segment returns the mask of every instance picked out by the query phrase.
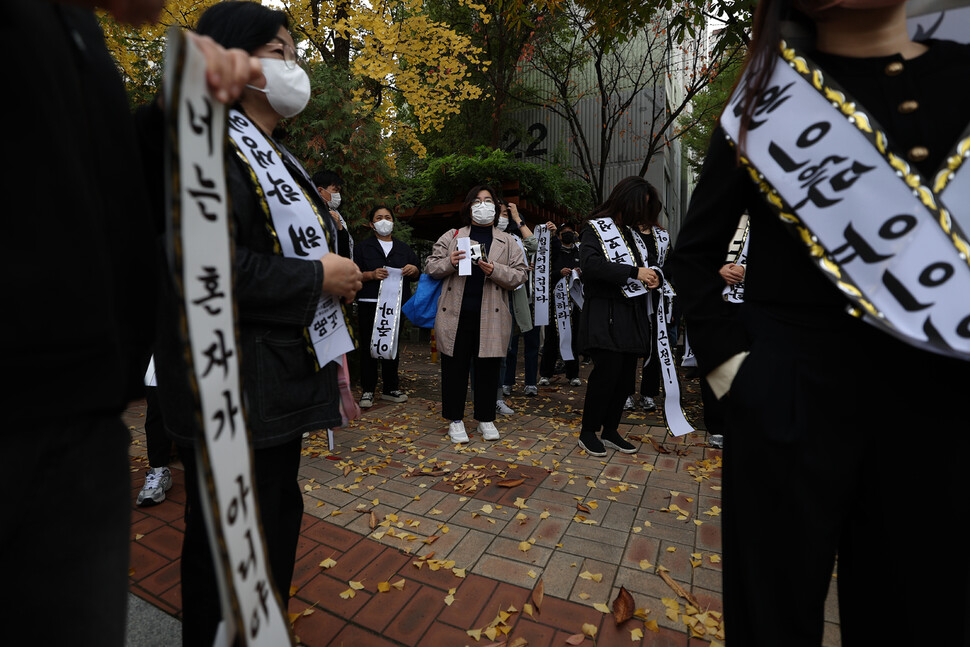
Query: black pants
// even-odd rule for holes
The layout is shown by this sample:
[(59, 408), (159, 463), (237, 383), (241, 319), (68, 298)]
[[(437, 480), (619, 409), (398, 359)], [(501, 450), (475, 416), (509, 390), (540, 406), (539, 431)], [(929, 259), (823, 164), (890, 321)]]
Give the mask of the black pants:
[(168, 436), (165, 430), (162, 415), (162, 408), (159, 402), (157, 386), (145, 386), (146, 401), (145, 430), (148, 463), (150, 467), (155, 468), (168, 466), (172, 458), (172, 441)]
[(454, 355), (441, 354), (442, 402), (442, 414), (445, 419), (452, 421), (463, 420), (469, 375), (474, 364), (476, 380), (474, 394), (474, 418), (480, 422), (494, 422), (496, 415), (496, 394), (499, 387), (499, 373), (502, 357), (479, 357), (480, 337), (480, 312), (461, 311), (455, 342)]
[[(970, 570), (965, 559), (937, 565), (898, 567), (900, 559), (966, 544), (965, 534), (955, 525), (921, 514), (919, 510), (950, 510), (965, 505), (965, 479), (933, 445), (946, 442), (939, 434), (967, 430), (964, 402), (970, 390), (968, 364), (918, 351), (851, 319), (837, 334), (745, 314), (753, 344), (733, 383), (727, 402), (728, 439), (724, 449), (723, 504), (724, 601), (731, 647), (818, 647), (822, 639), (825, 601), (836, 559), (842, 645), (852, 647), (872, 645), (872, 619), (901, 604), (921, 604), (927, 594), (957, 611), (954, 626), (930, 621), (922, 613), (894, 613), (891, 634), (884, 637), (892, 646), (965, 644)], [(907, 456), (911, 445), (933, 456)], [(894, 406), (893, 394), (905, 395), (902, 407)], [(778, 564), (779, 551), (793, 558)]]
[[(560, 344), (558, 330), (553, 313), (550, 313), (550, 325), (545, 326), (545, 336), (542, 356), (539, 369), (541, 377), (551, 378), (555, 373), (555, 361), (560, 358)], [(572, 342), (571, 346), (574, 359), (565, 361), (565, 374), (567, 379), (572, 379), (578, 377), (579, 371), (578, 332), (579, 312), (574, 307), (572, 315), (571, 334)]]
[(390, 360), (373, 358), (370, 353), (370, 341), (374, 324), (377, 304), (372, 302), (358, 302), (358, 316), (360, 341), (359, 345), (361, 385), (362, 391), (373, 393), (376, 389), (378, 377), (378, 364), (383, 378), (383, 392), (388, 393), (399, 390), (399, 356)]
[[(285, 614), (288, 601), (303, 513), (302, 495), (297, 479), (302, 438), (298, 438), (283, 445), (253, 451), (254, 477), (269, 568)], [(179, 450), (184, 464), (187, 495), (184, 539), (181, 562), (183, 620), (182, 625), (183, 645), (187, 647), (211, 647), (221, 616), (218, 586), (200, 499), (197, 458), (193, 448), (180, 446)]]
[[(132, 495), (128, 451), (132, 438), (116, 414), (90, 418), (78, 414), (67, 419), (12, 426), (7, 422), (0, 458), (0, 570), (5, 585), (0, 590), (0, 607), (5, 626), (0, 631), (0, 643), (12, 645), (39, 642), (54, 645), (91, 645), (121, 647), (125, 642)], [(41, 601), (50, 599), (52, 585), (60, 587), (71, 598), (53, 611)], [(39, 639), (23, 638), (35, 631)]]
[(626, 386), (634, 378), (637, 364), (637, 356), (633, 354), (599, 349), (589, 351), (593, 362), (593, 368), (587, 382), (581, 431), (582, 435), (596, 434), (601, 431), (609, 434), (617, 431), (623, 408), (627, 395)]

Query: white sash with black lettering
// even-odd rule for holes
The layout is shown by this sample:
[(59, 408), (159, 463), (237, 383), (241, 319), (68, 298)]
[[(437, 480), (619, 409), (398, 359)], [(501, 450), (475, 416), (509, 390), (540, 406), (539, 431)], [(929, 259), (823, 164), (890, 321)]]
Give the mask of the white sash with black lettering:
[[(528, 266), (528, 255), (526, 252), (522, 239), (518, 236), (511, 234), (510, 235), (515, 241), (522, 252), (523, 255), (523, 259), (526, 259), (526, 263)], [(528, 294), (529, 286), (530, 282), (527, 280), (521, 284), (516, 287), (515, 290), (526, 289)]]
[[(744, 226), (739, 228), (739, 236), (733, 241), (726, 260), (731, 263), (746, 268), (750, 227), (750, 220), (744, 216)], [(744, 299), (744, 280), (732, 285), (725, 285), (722, 291), (722, 296), (725, 301), (737, 304), (743, 303)]]
[(183, 312), (191, 376), (203, 437), (197, 446), (202, 503), (218, 578), (223, 619), (214, 644), (275, 647), (294, 644), (268, 566), (253, 483), (251, 446), (242, 406), (232, 287), (232, 252), (225, 177), (225, 107), (207, 95), (204, 58), (195, 45), (175, 27), (169, 30), (165, 83), (169, 131), (178, 132), (176, 141), (167, 140), (167, 205), (169, 213), (169, 257)]
[(374, 323), (370, 340), (370, 353), (373, 358), (390, 360), (397, 358), (400, 320), (400, 313), (403, 289), (403, 275), (401, 269), (386, 267), (389, 276), (381, 280)]
[(675, 294), (671, 285), (665, 279), (661, 271), (657, 268), (653, 268), (658, 273), (660, 280), (660, 293), (655, 320), (657, 328), (657, 346), (656, 350), (664, 383), (665, 400), (663, 409), (665, 424), (667, 428), (673, 436), (679, 437), (695, 431), (694, 427), (689, 423), (683, 410), (679, 380), (676, 365), (667, 330), (667, 324), (670, 320), (669, 306)]
[[(780, 218), (794, 229), (815, 263), (855, 306), (853, 314), (919, 348), (970, 360), (970, 248), (961, 226), (970, 204), (948, 203), (942, 197), (946, 184), (930, 186), (897, 152), (889, 149), (888, 138), (870, 116), (807, 58), (782, 43), (781, 59), (760, 97), (748, 130), (742, 161)], [(731, 141), (737, 141), (743, 94), (737, 92), (720, 120)], [(967, 150), (965, 136), (956, 146)]]
[(561, 277), (554, 287), (554, 301), (556, 324), (559, 335), (560, 356), (565, 361), (575, 360), (572, 350), (571, 325), (571, 302), (568, 295), (568, 287), (569, 277)]
[(539, 225), (535, 231), (538, 242), (538, 247), (535, 257), (535, 268), (533, 275), (534, 325), (539, 326), (549, 325), (549, 290), (550, 258), (550, 233), (545, 225)]
[(669, 245), (670, 237), (668, 232), (664, 229), (656, 225), (652, 228), (658, 259), (657, 264), (662, 267), (665, 263), (667, 254), (669, 249)]
[(578, 270), (574, 268), (569, 277), (569, 294), (572, 299), (580, 310), (584, 307), (584, 303), (583, 284)]
[(913, 40), (920, 41), (932, 39), (950, 40), (961, 43), (970, 43), (970, 4), (965, 0), (909, 0), (906, 7), (908, 32)]
[[(229, 131), (230, 139), (240, 157), (248, 166), (260, 189), (260, 202), (268, 218), (284, 257), (316, 261), (330, 252), (328, 241), (329, 227), (321, 218), (313, 201), (293, 178), (282, 159), (285, 152), (278, 148), (242, 113), (233, 109), (229, 117)], [(338, 296), (323, 293), (308, 332), (318, 365), (322, 367), (332, 361), (339, 361), (342, 355), (353, 350), (355, 346), (347, 325), (343, 309)], [(307, 177), (300, 164), (289, 156), (297, 168)]]
[[(619, 228), (611, 218), (599, 218), (588, 221), (599, 239), (607, 261), (636, 267), (637, 263)], [(648, 293), (648, 289), (642, 281), (629, 277), (626, 282), (621, 288), (622, 293), (628, 298), (638, 297)], [(641, 252), (645, 264), (647, 256)], [(633, 238), (639, 239), (634, 233)]]

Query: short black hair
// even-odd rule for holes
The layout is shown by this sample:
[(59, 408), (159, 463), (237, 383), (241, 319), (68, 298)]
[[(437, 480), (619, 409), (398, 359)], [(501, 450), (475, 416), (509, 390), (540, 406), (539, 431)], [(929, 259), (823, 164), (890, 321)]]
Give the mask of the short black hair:
[(287, 15), (282, 11), (271, 9), (256, 2), (237, 0), (232, 0), (216, 4), (208, 8), (201, 16), (196, 27), (196, 33), (210, 37), (225, 48), (238, 48), (251, 53), (276, 38), (281, 27), (288, 30), (289, 26)]
[(483, 184), (474, 187), (468, 192), (461, 208), (460, 214), (461, 222), (465, 225), (471, 224), (471, 208), (479, 193), (484, 190), (489, 192), (492, 198), (495, 208), (495, 216), (496, 222), (501, 210), (500, 200), (495, 191), (491, 186)]
[(313, 174), (311, 179), (316, 187), (327, 189), (325, 188), (332, 185), (343, 189), (343, 180), (340, 175), (333, 171), (327, 170), (322, 170)]
[(377, 211), (383, 209), (389, 211), (395, 221), (396, 220), (393, 209), (389, 206), (384, 204), (380, 204), (372, 207), (369, 211), (367, 217), (367, 222), (373, 222), (373, 219)]

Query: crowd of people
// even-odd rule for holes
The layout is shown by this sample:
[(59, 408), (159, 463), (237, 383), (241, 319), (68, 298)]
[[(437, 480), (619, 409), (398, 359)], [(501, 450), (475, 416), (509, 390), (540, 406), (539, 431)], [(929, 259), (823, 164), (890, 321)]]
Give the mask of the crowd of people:
[[(312, 175), (273, 135), (277, 124), (305, 108), (311, 92), (284, 12), (249, 2), (222, 2), (206, 10), (190, 38), (206, 59), (208, 89), (268, 151), (299, 199), (284, 213), (320, 226), (314, 256), (286, 254), (279, 243), (283, 219), (232, 133), (226, 149), (242, 384), (268, 569), (283, 609), (288, 601), (304, 504), (297, 477), (303, 434), (344, 424), (339, 361), (322, 361), (305, 342), (324, 299), (356, 304), (361, 408), (373, 407), (380, 373), (382, 400), (406, 402), (399, 376), (400, 309), (423, 272), (436, 283), (434, 327), (441, 359), (441, 402), (448, 443), (470, 442), (464, 422), (467, 388), (472, 384), (475, 432), (488, 442), (501, 438), (496, 415), (512, 413), (504, 399), (515, 389), (520, 341), (527, 396), (550, 382), (560, 359), (569, 385), (580, 386), (580, 359), (591, 360), (578, 445), (591, 458), (640, 449), (618, 432), (623, 409), (656, 409), (663, 346), (675, 333), (658, 317), (675, 291), (697, 359), (710, 430), (727, 434), (724, 469), (724, 599), (733, 645), (814, 647), (821, 642), (825, 595), (837, 559), (843, 645), (869, 644), (873, 622), (906, 595), (929, 594), (966, 611), (970, 568), (890, 568), (899, 554), (924, 540), (920, 524), (896, 522), (901, 510), (920, 509), (926, 479), (945, 478), (935, 506), (955, 510), (959, 495), (956, 470), (910, 464), (906, 476), (875, 478), (865, 466), (892, 463), (898, 447), (909, 440), (885, 399), (905, 382), (927, 430), (963, 429), (967, 422), (958, 404), (970, 387), (966, 358), (939, 351), (941, 333), (926, 320), (934, 353), (846, 313), (848, 289), (830, 280), (787, 227), (798, 218), (774, 213), (784, 202), (756, 182), (758, 130), (782, 104), (775, 81), (779, 42), (795, 24), (815, 63), (861, 103), (916, 172), (931, 178), (967, 125), (966, 111), (954, 110), (946, 85), (970, 70), (970, 48), (945, 41), (914, 42), (906, 31), (903, 0), (760, 0), (743, 80), (716, 131), (683, 228), (668, 262), (658, 192), (642, 177), (624, 178), (582, 226), (548, 223), (535, 233), (492, 186), (471, 187), (460, 209), (461, 227), (443, 232), (424, 263), (396, 237), (392, 206), (379, 204), (366, 215), (371, 235), (354, 242), (341, 212), (343, 180), (331, 170)], [(19, 94), (37, 98), (34, 118), (49, 129), (10, 128), (13, 148), (29, 156), (9, 194), (14, 206), (2, 257), (17, 309), (4, 322), (4, 356), (17, 378), (3, 395), (10, 422), (0, 467), (0, 491), (19, 493), (3, 500), (0, 564), (12, 585), (0, 601), (4, 616), (44, 628), (50, 643), (124, 645), (130, 511), (127, 433), (118, 416), (128, 402), (148, 394), (149, 469), (137, 505), (158, 505), (171, 485), (174, 452), (184, 462), (187, 499), (181, 564), (183, 645), (212, 645), (224, 612), (199, 461), (204, 460), (165, 228), (162, 142), (166, 134), (164, 102), (153, 102), (132, 114), (92, 10), (96, 4), (130, 25), (156, 19), (162, 0), (11, 0), (5, 3), (4, 48), (35, 53), (33, 71), (12, 71)], [(970, 641), (967, 613), (952, 622), (929, 622), (920, 614), (896, 614), (891, 645)], [(834, 206), (822, 189), (847, 190), (872, 168), (857, 165), (811, 188), (798, 213)], [(76, 593), (52, 626), (38, 602), (54, 580), (70, 582)], [(883, 261), (849, 225), (843, 264)], [(64, 475), (75, 475), (74, 495), (87, 503), (48, 514), (47, 504), (61, 496)], [(745, 213), (755, 234), (749, 253), (725, 255)], [(809, 149), (834, 126), (828, 121), (808, 124), (796, 146)], [(924, 288), (934, 288), (950, 280), (941, 260), (919, 275)], [(62, 190), (50, 192), (44, 155), (56, 149)], [(933, 544), (960, 546), (957, 527), (933, 529)], [(800, 556), (781, 569), (765, 557), (781, 547)], [(58, 407), (49, 407), (51, 375), (65, 378)], [(773, 142), (769, 157), (796, 170), (801, 167)], [(38, 213), (51, 235), (39, 236), (29, 214)], [(897, 238), (910, 231), (883, 227), (880, 236)], [(838, 217), (879, 217), (863, 208)], [(883, 281), (893, 295), (900, 293), (895, 275)], [(839, 441), (835, 447), (816, 436), (820, 428)], [(555, 289), (582, 285), (563, 301)], [(70, 551), (62, 546), (64, 526), (71, 528)]]

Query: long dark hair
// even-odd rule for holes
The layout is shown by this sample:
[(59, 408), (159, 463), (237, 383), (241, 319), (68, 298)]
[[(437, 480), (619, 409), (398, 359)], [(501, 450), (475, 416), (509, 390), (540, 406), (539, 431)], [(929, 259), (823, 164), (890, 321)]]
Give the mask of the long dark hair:
[[(740, 121), (738, 155), (745, 144), (747, 131), (756, 108), (758, 98), (773, 73), (778, 57), (778, 45), (783, 33), (783, 26), (789, 21), (796, 24), (808, 33), (814, 35), (814, 24), (805, 14), (798, 10), (799, 0), (759, 0), (752, 22), (752, 35), (742, 69), (732, 89), (731, 97), (740, 84), (742, 93), (741, 104), (743, 108)], [(731, 103), (727, 103), (723, 110), (729, 109)]]
[(606, 201), (594, 209), (590, 217), (592, 219), (607, 217), (612, 219), (621, 226), (637, 227), (642, 225), (651, 226), (657, 224), (659, 214), (662, 207), (657, 191), (651, 184), (641, 177), (637, 176), (631, 176), (620, 181), (612, 191)]
[(489, 192), (492, 198), (495, 208), (495, 219), (492, 223), (497, 222), (500, 212), (500, 200), (495, 191), (491, 186), (482, 184), (472, 188), (467, 194), (460, 211), (460, 217), (463, 225), (469, 225), (471, 222), (471, 208), (479, 193), (484, 190)]
[(210, 37), (225, 48), (238, 48), (251, 53), (276, 37), (280, 28), (289, 29), (288, 18), (283, 11), (270, 9), (258, 3), (245, 0), (231, 0), (213, 5), (204, 12), (197, 23), (196, 32)]

